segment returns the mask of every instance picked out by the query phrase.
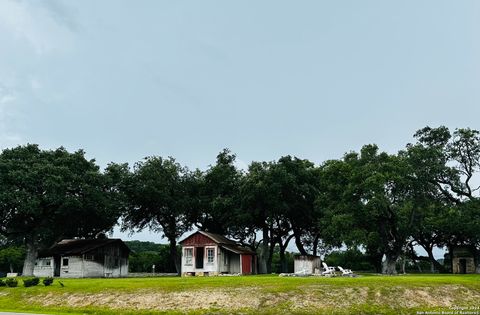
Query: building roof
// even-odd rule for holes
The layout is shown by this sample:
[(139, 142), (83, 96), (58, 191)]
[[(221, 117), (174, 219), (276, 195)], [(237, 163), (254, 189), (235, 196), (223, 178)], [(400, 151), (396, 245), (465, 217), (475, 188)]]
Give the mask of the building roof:
[(213, 242), (217, 243), (220, 247), (238, 254), (255, 254), (255, 252), (247, 248), (241, 246), (236, 242), (227, 238), (226, 237), (222, 235), (199, 230), (186, 238), (179, 242), (181, 244), (187, 240), (188, 239), (197, 234), (200, 234), (205, 236), (212, 240)]
[(126, 252), (130, 252), (130, 249), (126, 245), (121, 239), (65, 239), (55, 244), (51, 247), (45, 250), (39, 252), (38, 257), (49, 257), (59, 255), (65, 256), (70, 255), (79, 255), (84, 254), (96, 249), (109, 245), (117, 244), (122, 247), (123, 247)]
[(219, 246), (227, 250), (228, 250), (237, 254), (255, 254), (255, 252), (247, 248), (239, 246), (240, 245), (231, 245), (223, 244)]

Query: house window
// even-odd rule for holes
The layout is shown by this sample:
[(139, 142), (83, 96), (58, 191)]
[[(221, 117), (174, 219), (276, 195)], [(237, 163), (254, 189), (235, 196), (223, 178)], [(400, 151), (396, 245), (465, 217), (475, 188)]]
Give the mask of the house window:
[(207, 248), (207, 263), (212, 263), (214, 262), (214, 258), (215, 250), (214, 248)]
[(115, 258), (114, 261), (114, 267), (119, 267), (119, 258)]
[(48, 266), (52, 265), (51, 264), (51, 263), (50, 259), (49, 259), (45, 261), (45, 265)]
[(63, 258), (62, 262), (62, 266), (66, 266), (65, 267), (69, 265), (69, 259), (67, 258)]
[(185, 265), (192, 265), (193, 251), (193, 249), (191, 248), (186, 248), (184, 249), (185, 261)]

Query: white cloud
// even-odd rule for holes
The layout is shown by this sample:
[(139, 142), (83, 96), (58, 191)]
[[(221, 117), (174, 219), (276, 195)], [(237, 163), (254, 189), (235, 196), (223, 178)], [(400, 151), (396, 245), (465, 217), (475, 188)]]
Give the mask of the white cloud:
[(51, 6), (39, 5), (35, 2), (12, 0), (4, 0), (0, 2), (0, 31), (5, 31), (16, 40), (23, 41), (29, 44), (37, 54), (45, 54), (53, 51), (68, 49), (72, 44), (72, 28), (67, 26), (57, 17), (59, 16), (58, 9), (54, 12), (50, 10)]

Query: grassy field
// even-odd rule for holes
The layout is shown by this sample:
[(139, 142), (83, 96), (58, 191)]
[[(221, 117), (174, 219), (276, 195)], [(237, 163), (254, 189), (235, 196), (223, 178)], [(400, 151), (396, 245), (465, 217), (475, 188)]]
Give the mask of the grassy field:
[(110, 279), (62, 279), (63, 288), (56, 279), (52, 286), (23, 287), (19, 280), (19, 287), (14, 288), (0, 287), (0, 310), (60, 314), (233, 314), (407, 314), (419, 314), (423, 312), (435, 312), (447, 314), (480, 314), (480, 275), (416, 275), (394, 276), (363, 275), (355, 278), (336, 277), (332, 278), (318, 277), (298, 278), (269, 275), (265, 276), (222, 277), (177, 277)]

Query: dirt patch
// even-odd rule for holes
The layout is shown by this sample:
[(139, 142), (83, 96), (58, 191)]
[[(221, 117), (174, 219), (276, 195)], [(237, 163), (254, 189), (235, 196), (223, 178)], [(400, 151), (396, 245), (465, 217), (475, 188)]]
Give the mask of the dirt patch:
[(170, 310), (188, 310), (218, 308), (236, 309), (245, 308), (255, 308), (260, 306), (261, 299), (254, 289), (248, 289), (212, 290), (196, 290), (181, 292), (153, 292), (139, 291), (135, 293), (129, 293), (115, 292), (92, 294), (66, 294), (59, 295), (49, 294), (42, 296), (38, 296), (29, 300), (33, 303), (39, 303), (44, 306), (63, 306), (76, 307), (99, 306), (114, 309)]
[(440, 287), (423, 287), (413, 288), (393, 287), (382, 292), (378, 291), (375, 292), (375, 300), (376, 304), (388, 303), (391, 305), (410, 308), (417, 307), (450, 307), (454, 305), (475, 303), (474, 302), (480, 300), (480, 292), (466, 288), (466, 287), (454, 285), (447, 285)]
[(75, 308), (92, 306), (113, 309), (148, 310), (172, 310), (183, 311), (209, 309), (227, 309), (231, 311), (242, 309), (266, 309), (270, 308), (303, 311), (325, 309), (346, 309), (360, 305), (368, 304), (375, 305), (389, 305), (394, 308), (435, 307), (449, 307), (453, 305), (467, 305), (476, 301), (480, 300), (480, 292), (462, 286), (451, 285), (440, 287), (421, 287), (415, 288), (393, 287), (374, 288), (362, 287), (340, 287), (320, 286), (302, 287), (288, 292), (269, 292), (256, 287), (202, 289), (172, 292), (165, 292), (140, 290), (133, 292), (126, 292), (112, 291), (94, 294), (73, 293), (55, 294), (51, 293), (29, 298), (29, 303), (38, 303), (44, 306), (71, 307)]

